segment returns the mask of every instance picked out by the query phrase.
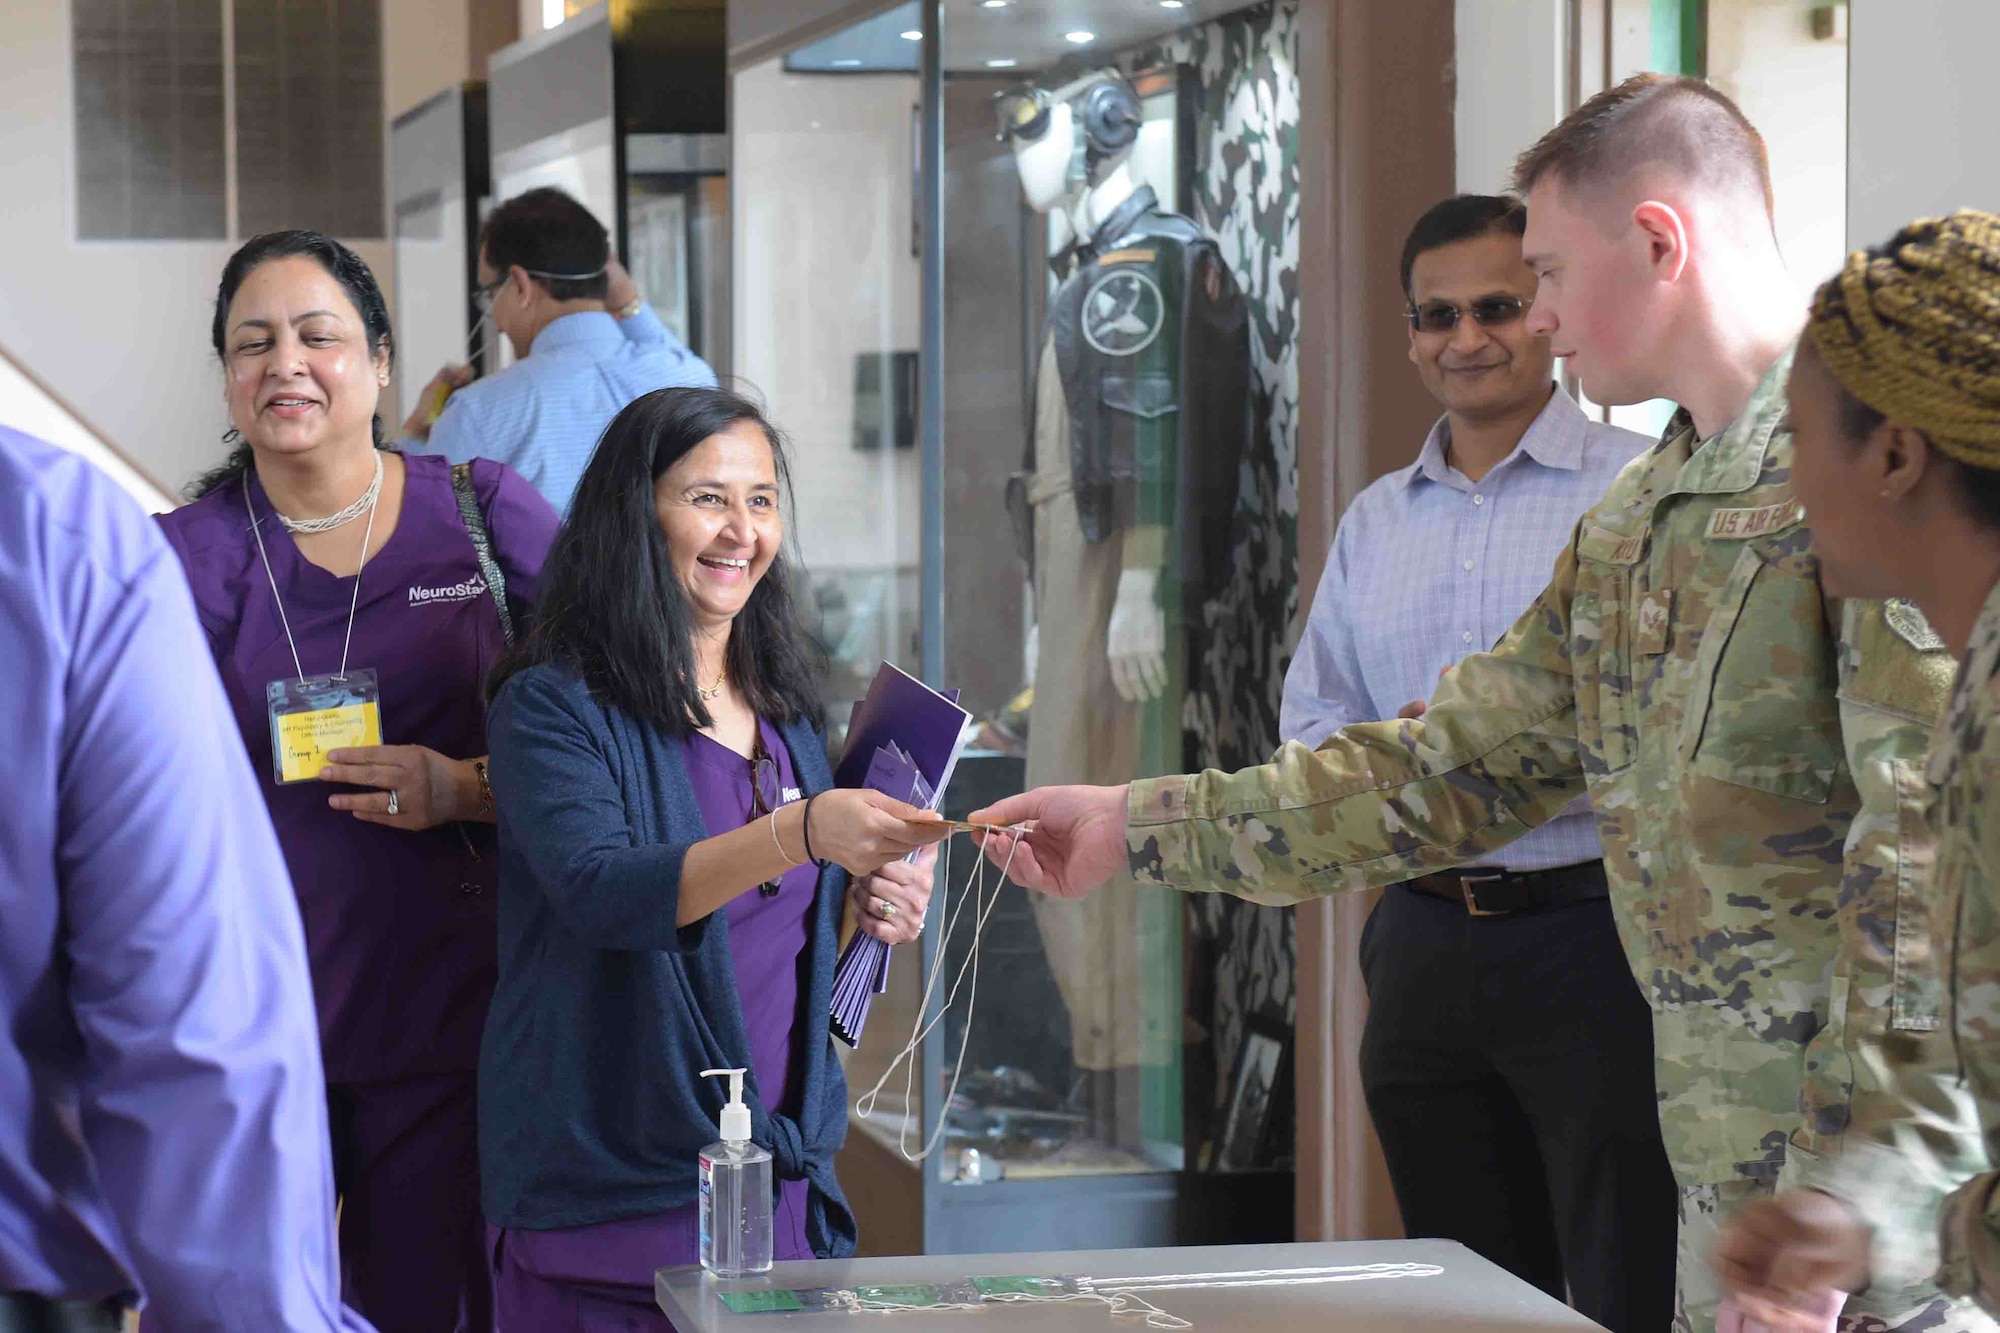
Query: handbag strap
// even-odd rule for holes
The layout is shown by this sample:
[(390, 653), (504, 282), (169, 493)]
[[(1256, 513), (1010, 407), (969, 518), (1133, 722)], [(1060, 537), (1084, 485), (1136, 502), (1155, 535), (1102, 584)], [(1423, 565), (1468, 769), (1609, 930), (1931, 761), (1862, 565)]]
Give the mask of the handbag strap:
[(474, 489), (470, 463), (457, 463), (451, 467), (451, 480), (461, 518), (471, 538), (479, 568), (485, 580), (501, 625), (504, 643), (511, 649), (515, 641), (515, 630), (506, 594), (505, 577), (494, 555), (490, 535)]

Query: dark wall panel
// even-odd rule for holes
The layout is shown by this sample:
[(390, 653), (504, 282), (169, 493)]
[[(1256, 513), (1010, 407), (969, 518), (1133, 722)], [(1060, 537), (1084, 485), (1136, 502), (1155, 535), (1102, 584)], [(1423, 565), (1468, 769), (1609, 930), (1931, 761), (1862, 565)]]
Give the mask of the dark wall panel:
[(71, 0), (76, 136), (77, 237), (84, 240), (215, 239), (227, 234), (222, 0)]
[(380, 0), (234, 0), (238, 227), (244, 237), (284, 227), (309, 227), (345, 238), (376, 239), (384, 234), (382, 70)]

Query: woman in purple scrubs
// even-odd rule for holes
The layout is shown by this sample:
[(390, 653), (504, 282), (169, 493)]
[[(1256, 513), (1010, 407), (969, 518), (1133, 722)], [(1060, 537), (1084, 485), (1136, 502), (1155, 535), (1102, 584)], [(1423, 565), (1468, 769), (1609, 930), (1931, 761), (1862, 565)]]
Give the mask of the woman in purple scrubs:
[(916, 940), (931, 891), (931, 857), (903, 858), (944, 836), (936, 817), (872, 792), (831, 788), (817, 663), (793, 607), (794, 571), (784, 553), (780, 436), (742, 397), (714, 389), (663, 389), (636, 400), (611, 423), (583, 477), (545, 572), (537, 628), (498, 675), (490, 729), (501, 844), (500, 976), (480, 1063), (481, 1158), (501, 1326), (543, 1332), (670, 1328), (652, 1301), (655, 1268), (697, 1262), (696, 1154), (715, 1139), (725, 1091), (701, 1070), (744, 1067), (753, 1138), (774, 1154), (776, 1259), (852, 1254), (856, 1228), (832, 1170), (847, 1124), (846, 1085), (833, 1047), (828, 1014), (838, 934), (850, 898), (863, 929), (893, 944)]
[[(160, 520), (187, 574), (207, 637), (277, 828), (302, 911), (320, 1023), (341, 1215), (341, 1247), (350, 1299), (384, 1333), (483, 1333), (494, 1326), (477, 1193), (475, 1054), (494, 979), (497, 850), (485, 763), (484, 677), (506, 649), (496, 571), (515, 626), (528, 614), (557, 517), (525, 480), (499, 464), (475, 463), (460, 481), (445, 460), (384, 451), (376, 406), (391, 369), (392, 335), (381, 292), (365, 264), (346, 247), (313, 232), (260, 235), (234, 254), (222, 274), (212, 332), (238, 448), (225, 465), (196, 483), (193, 502)], [(307, 751), (302, 782), (279, 784), (269, 686), (299, 697), (298, 681), (336, 677), (340, 690), (374, 672), (381, 746), (332, 750), (323, 769)], [(460, 488), (471, 491), (476, 519), (461, 509)]]

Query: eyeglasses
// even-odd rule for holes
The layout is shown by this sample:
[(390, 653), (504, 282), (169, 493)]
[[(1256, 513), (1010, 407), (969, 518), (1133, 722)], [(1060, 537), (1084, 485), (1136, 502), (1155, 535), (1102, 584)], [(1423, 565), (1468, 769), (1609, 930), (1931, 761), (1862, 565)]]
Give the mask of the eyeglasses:
[[(777, 811), (782, 806), (782, 787), (777, 763), (765, 751), (760, 726), (751, 759), (751, 814), (749, 822), (753, 824)], [(759, 893), (767, 898), (778, 896), (782, 888), (782, 874), (759, 885)]]
[[(502, 274), (490, 283), (476, 287), (472, 294), (473, 301), (482, 314), (490, 314), (497, 291), (507, 282), (507, 274)], [(606, 273), (608, 266), (602, 266), (588, 273), (560, 273), (537, 270), (522, 270), (531, 276), (551, 281), (585, 282), (601, 277)]]
[(1443, 301), (1433, 301), (1409, 307), (1405, 316), (1416, 331), (1424, 333), (1448, 333), (1454, 331), (1463, 313), (1467, 314), (1483, 328), (1499, 327), (1510, 324), (1523, 316), (1529, 303), (1516, 296), (1485, 296), (1472, 301), (1462, 312), (1460, 307)]
[(507, 276), (504, 274), (489, 283), (476, 287), (472, 294), (473, 303), (483, 317), (491, 315), (494, 299), (499, 289), (507, 280)]

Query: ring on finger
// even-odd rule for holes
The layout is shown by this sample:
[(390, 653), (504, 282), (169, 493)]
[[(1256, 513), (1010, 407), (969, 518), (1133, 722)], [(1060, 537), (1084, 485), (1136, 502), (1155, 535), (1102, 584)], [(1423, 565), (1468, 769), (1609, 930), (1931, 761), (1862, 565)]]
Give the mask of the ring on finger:
[(386, 813), (391, 816), (400, 815), (400, 803), (399, 792), (395, 789), (390, 789), (388, 793), (388, 799)]
[(887, 899), (878, 897), (875, 901), (876, 911), (879, 918), (886, 921), (894, 918), (897, 914), (897, 909), (895, 904)]

